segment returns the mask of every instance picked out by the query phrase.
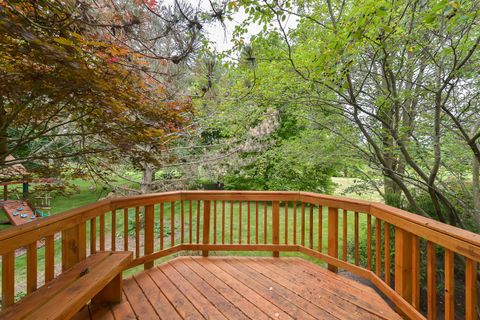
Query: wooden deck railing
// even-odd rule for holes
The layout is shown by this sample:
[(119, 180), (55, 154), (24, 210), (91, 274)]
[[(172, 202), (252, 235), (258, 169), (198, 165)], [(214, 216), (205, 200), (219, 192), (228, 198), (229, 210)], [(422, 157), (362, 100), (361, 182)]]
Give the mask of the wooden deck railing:
[[(2, 308), (14, 304), (15, 288), (15, 273), (20, 271), (15, 268), (15, 251), (26, 247), (26, 292), (30, 293), (37, 289), (39, 269), (43, 269), (44, 283), (50, 282), (55, 276), (55, 246), (61, 246), (61, 265), (63, 271), (99, 250), (129, 250), (134, 252), (135, 259), (130, 267), (141, 266), (151, 268), (155, 260), (180, 251), (201, 251), (205, 257), (212, 251), (271, 251), (275, 257), (281, 252), (294, 251), (319, 259), (327, 263), (330, 270), (344, 269), (369, 280), (389, 298), (403, 314), (413, 319), (424, 319), (419, 311), (421, 302), (428, 306), (428, 319), (436, 319), (437, 295), (442, 294), (437, 287), (437, 275), (441, 269), (437, 262), (437, 248), (443, 248), (445, 319), (453, 319), (455, 310), (454, 297), (455, 278), (454, 257), (459, 256), (465, 263), (464, 294), (464, 314), (467, 319), (477, 319), (477, 265), (480, 260), (480, 235), (476, 234), (382, 204), (303, 192), (180, 191), (100, 201), (47, 218), (0, 232), (0, 254), (2, 258)], [(420, 301), (421, 259), (427, 267), (426, 276), (427, 288), (426, 301)], [(38, 268), (38, 240), (44, 241), (44, 266)], [(427, 257), (420, 256), (421, 246), (426, 246)], [(366, 242), (366, 248), (362, 247), (363, 238)]]

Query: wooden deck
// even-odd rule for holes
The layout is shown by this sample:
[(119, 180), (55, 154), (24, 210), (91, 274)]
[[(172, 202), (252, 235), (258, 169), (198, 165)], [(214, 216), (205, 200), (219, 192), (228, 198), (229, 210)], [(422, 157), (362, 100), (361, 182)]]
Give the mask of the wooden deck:
[(180, 257), (124, 280), (124, 299), (120, 304), (109, 306), (91, 305), (85, 308), (77, 315), (78, 319), (228, 319), (399, 319), (402, 318), (370, 287), (337, 274), (298, 258), (218, 257)]

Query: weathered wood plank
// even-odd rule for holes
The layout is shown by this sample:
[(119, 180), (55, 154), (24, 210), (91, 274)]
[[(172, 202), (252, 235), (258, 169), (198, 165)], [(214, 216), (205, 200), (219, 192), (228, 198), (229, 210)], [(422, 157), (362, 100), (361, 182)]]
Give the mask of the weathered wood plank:
[(477, 291), (478, 263), (470, 259), (466, 259), (465, 276), (465, 318), (468, 320), (474, 320), (478, 318), (477, 311)]
[(355, 265), (357, 265), (358, 266), (360, 261), (359, 250), (359, 214), (360, 213), (356, 212), (354, 214), (354, 247)]
[(27, 294), (29, 294), (33, 292), (37, 289), (37, 243), (35, 242), (27, 246)]
[(454, 253), (447, 249), (445, 249), (444, 258), (444, 270), (445, 268), (444, 275), (444, 281), (445, 311), (445, 319), (453, 320), (455, 315), (454, 312), (455, 308), (454, 283)]
[[(204, 200), (203, 221), (203, 244), (209, 244), (210, 242), (210, 201), (209, 200), (205, 201)], [(203, 250), (202, 252), (202, 256), (207, 257), (208, 255), (208, 250)]]
[(50, 235), (45, 237), (45, 283), (47, 283), (54, 279), (55, 258), (54, 257), (55, 253), (54, 246), (54, 235)]
[[(336, 259), (338, 256), (338, 209), (333, 207), (329, 207), (328, 210), (328, 254)], [(337, 272), (338, 268), (336, 266), (328, 264), (328, 269), (333, 272)]]
[[(154, 247), (154, 205), (149, 205), (145, 207), (144, 240), (144, 254), (147, 255), (153, 253)], [(149, 269), (153, 267), (154, 263), (155, 262), (151, 261), (144, 264), (144, 270)]]
[(428, 242), (427, 245), (427, 308), (428, 312), (427, 314), (429, 320), (434, 320), (437, 318), (436, 299), (437, 292), (436, 291), (436, 246), (433, 242)]
[(412, 301), (412, 253), (411, 251), (413, 240), (412, 234), (404, 230), (399, 228), (395, 228), (395, 291), (401, 296), (408, 302), (411, 303)]
[[(279, 244), (280, 238), (279, 240), (280, 227), (279, 206), (279, 202), (275, 200), (272, 204), (272, 244), (275, 244), (273, 245)], [(273, 251), (273, 253), (272, 253), (274, 257), (279, 257), (279, 252), (277, 251)]]
[(14, 303), (15, 287), (15, 252), (11, 252), (2, 255), (2, 308), (8, 307)]

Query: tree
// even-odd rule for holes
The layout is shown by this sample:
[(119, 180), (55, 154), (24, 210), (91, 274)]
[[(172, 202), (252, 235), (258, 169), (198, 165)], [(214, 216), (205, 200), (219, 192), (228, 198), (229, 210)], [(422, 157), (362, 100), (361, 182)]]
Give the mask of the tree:
[(307, 190), (325, 193), (332, 191), (333, 184), (330, 178), (339, 171), (346, 159), (339, 156), (337, 140), (311, 119), (315, 116), (329, 117), (324, 112), (303, 107), (298, 102), (282, 98), (292, 92), (304, 89), (302, 84), (292, 84), (285, 72), (288, 68), (274, 60), (278, 50), (272, 46), (280, 41), (272, 36), (268, 38), (258, 38), (252, 41), (250, 45), (244, 47), (238, 59), (227, 64), (219, 58), (207, 57), (197, 72), (198, 76), (195, 84), (198, 94), (195, 102), (203, 138), (199, 144), (210, 146), (204, 155), (195, 154), (196, 159), (200, 159), (205, 162), (199, 175), (209, 181), (223, 181), (226, 188), (237, 189), (268, 190)]
[[(81, 163), (86, 156), (95, 154), (107, 157), (131, 152), (133, 146), (147, 142), (154, 147), (164, 144), (170, 134), (184, 126), (189, 121), (191, 106), (188, 99), (174, 103), (165, 100), (165, 86), (144, 76), (148, 65), (143, 56), (90, 24), (90, 17), (85, 15), (85, 7), (70, 3), (65, 5), (49, 1), (26, 2), (20, 1), (14, 3), (2, 1), (0, 13), (0, 43), (2, 54), (0, 58), (0, 165), (5, 166), (14, 163), (6, 160), (7, 155), (14, 154), (16, 163), (34, 161), (39, 169), (47, 169), (49, 173), (64, 171), (64, 166), (74, 162)], [(136, 157), (141, 158), (150, 152), (146, 151)]]
[[(203, 33), (203, 26), (214, 21), (223, 21), (224, 7), (222, 3), (211, 2), (208, 8), (196, 8), (186, 2), (175, 1), (169, 6), (162, 5), (154, 1), (99, 1), (83, 12), (88, 25), (99, 29), (116, 43), (126, 47), (146, 62), (141, 69), (146, 82), (158, 84), (161, 90), (156, 99), (183, 116), (176, 119), (176, 126), (164, 126), (167, 132), (159, 139), (142, 140), (130, 145), (130, 148), (121, 154), (114, 157), (107, 163), (95, 156), (89, 161), (94, 172), (108, 183), (109, 175), (114, 174), (120, 176), (119, 164), (143, 172), (140, 181), (135, 178), (123, 176), (121, 177), (139, 185), (139, 190), (128, 187), (122, 187), (123, 191), (147, 193), (158, 190), (163, 185), (163, 181), (156, 181), (156, 173), (168, 163), (177, 160), (177, 156), (170, 156), (170, 151), (180, 141), (189, 135), (193, 127), (182, 120), (190, 120), (193, 116), (188, 88), (189, 69), (195, 64), (194, 57), (206, 43)], [(136, 120), (142, 121), (148, 125), (156, 121), (145, 117)]]
[[(467, 207), (460, 194), (445, 180), (452, 176), (447, 159), (451, 155), (460, 160), (469, 153), (477, 157), (477, 133), (467, 131), (478, 119), (478, 108), (476, 88), (477, 78), (473, 71), (478, 67), (478, 2), (419, 1), (411, 0), (396, 2), (366, 0), (353, 3), (346, 1), (238, 1), (250, 15), (250, 21), (276, 25), (268, 31), (282, 37), (285, 47), (280, 57), (290, 65), (292, 79), (310, 84), (313, 94), (310, 103), (335, 113), (344, 118), (362, 137), (355, 146), (369, 163), (385, 176), (385, 198), (397, 199), (401, 193), (413, 210), (455, 225), (463, 223), (458, 207)], [(427, 192), (434, 211), (429, 213), (416, 202), (416, 192)], [(287, 16), (296, 18), (299, 24), (290, 31), (286, 30), (285, 23)], [(452, 138), (456, 136), (462, 140), (461, 153), (450, 153), (456, 147)], [(327, 125), (335, 132), (335, 125)]]

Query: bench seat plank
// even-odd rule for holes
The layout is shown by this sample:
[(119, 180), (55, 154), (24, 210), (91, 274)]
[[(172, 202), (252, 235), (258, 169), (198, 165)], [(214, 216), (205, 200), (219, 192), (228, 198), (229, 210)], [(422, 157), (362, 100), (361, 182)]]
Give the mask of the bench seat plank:
[(86, 259), (78, 263), (55, 279), (18, 303), (0, 312), (0, 319), (67, 319), (73, 316), (86, 304), (124, 270), (128, 266), (132, 259), (132, 252), (99, 252), (90, 256)]

